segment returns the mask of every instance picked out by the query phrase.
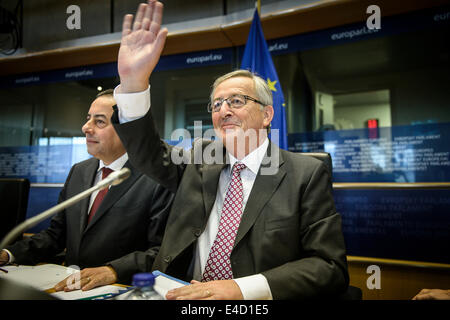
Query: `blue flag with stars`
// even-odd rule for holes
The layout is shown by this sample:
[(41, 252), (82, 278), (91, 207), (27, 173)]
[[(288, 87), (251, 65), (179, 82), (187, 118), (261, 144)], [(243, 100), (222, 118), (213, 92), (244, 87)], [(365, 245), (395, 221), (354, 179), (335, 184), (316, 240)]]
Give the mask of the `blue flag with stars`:
[(274, 116), (271, 125), (271, 130), (278, 129), (279, 131), (279, 141), (272, 141), (278, 144), (280, 148), (287, 150), (288, 148), (287, 137), (287, 132), (284, 97), (272, 59), (265, 40), (257, 10), (255, 10), (253, 20), (241, 64), (241, 69), (245, 69), (257, 74), (267, 81), (267, 83), (272, 92), (273, 100)]

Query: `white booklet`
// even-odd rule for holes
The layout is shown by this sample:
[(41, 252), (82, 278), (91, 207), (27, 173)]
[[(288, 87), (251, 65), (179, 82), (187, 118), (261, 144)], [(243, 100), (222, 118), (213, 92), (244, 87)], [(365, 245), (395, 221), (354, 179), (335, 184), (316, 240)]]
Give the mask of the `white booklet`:
[(155, 283), (154, 288), (156, 292), (160, 295), (165, 298), (166, 295), (169, 290), (185, 286), (191, 284), (189, 283), (181, 280), (168, 275), (163, 273), (159, 271), (154, 271), (153, 273), (155, 276)]

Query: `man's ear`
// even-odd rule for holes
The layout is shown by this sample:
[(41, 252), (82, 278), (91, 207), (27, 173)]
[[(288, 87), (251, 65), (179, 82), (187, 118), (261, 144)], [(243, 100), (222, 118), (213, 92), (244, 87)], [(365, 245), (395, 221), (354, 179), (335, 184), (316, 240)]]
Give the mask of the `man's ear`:
[(264, 127), (268, 127), (272, 120), (274, 115), (274, 111), (273, 106), (269, 105), (267, 106), (265, 106), (263, 112), (263, 119)]

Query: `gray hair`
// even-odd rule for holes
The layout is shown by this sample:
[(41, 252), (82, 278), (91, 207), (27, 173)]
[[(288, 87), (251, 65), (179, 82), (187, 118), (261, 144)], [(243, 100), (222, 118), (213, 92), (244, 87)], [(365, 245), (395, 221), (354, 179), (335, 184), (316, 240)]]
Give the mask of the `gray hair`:
[(246, 70), (239, 69), (226, 74), (216, 79), (212, 86), (210, 97), (210, 101), (213, 101), (214, 97), (214, 93), (217, 87), (223, 82), (231, 78), (238, 77), (246, 77), (252, 79), (253, 81), (255, 91), (256, 99), (262, 102), (265, 106), (269, 105), (273, 105), (273, 100), (271, 91), (266, 81), (256, 74)]

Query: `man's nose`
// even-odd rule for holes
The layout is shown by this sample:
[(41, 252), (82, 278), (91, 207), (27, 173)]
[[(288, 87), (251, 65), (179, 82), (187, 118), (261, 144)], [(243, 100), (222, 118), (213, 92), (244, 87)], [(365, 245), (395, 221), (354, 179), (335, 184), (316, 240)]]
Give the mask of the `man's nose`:
[(224, 100), (222, 103), (220, 110), (219, 108), (219, 113), (220, 113), (222, 117), (224, 117), (228, 115), (232, 114), (232, 109), (229, 104), (227, 100)]
[(91, 121), (92, 120), (88, 120), (82, 127), (82, 132), (86, 134), (87, 133), (91, 133), (93, 131), (93, 127)]

